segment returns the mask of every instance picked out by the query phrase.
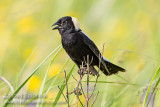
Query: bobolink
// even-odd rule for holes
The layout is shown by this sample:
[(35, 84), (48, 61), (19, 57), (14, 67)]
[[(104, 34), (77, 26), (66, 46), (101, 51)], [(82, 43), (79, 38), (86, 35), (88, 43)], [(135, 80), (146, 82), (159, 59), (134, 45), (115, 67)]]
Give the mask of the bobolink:
[[(51, 26), (57, 26), (53, 28), (53, 30), (58, 29), (59, 32), (61, 36), (61, 39), (62, 45), (65, 50), (70, 57), (76, 64), (79, 67), (79, 69), (82, 64), (87, 58), (88, 55), (89, 57), (90, 62), (92, 59), (92, 63), (90, 65), (90, 70), (93, 74), (97, 75), (96, 69), (93, 67), (95, 66), (99, 67), (99, 63), (101, 54), (99, 50), (92, 40), (84, 33), (82, 31), (79, 26), (79, 23), (77, 19), (73, 17), (68, 16), (60, 18), (56, 23), (55, 23)], [(107, 75), (111, 75), (116, 73), (119, 71), (123, 72), (126, 70), (122, 68), (114, 64), (113, 64), (103, 56), (101, 62), (100, 66), (100, 70), (107, 76)]]

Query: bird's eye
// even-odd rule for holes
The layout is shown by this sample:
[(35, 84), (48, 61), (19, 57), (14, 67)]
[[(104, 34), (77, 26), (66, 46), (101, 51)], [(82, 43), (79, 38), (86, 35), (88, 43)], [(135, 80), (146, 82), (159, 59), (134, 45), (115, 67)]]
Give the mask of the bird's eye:
[(63, 25), (67, 23), (67, 21), (63, 21), (62, 25), (63, 23)]

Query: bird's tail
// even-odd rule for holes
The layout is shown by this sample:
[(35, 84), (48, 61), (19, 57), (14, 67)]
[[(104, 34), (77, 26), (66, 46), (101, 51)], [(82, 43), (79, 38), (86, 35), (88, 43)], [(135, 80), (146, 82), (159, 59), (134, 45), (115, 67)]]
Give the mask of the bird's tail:
[(122, 68), (114, 64), (113, 64), (110, 62), (106, 60), (103, 60), (100, 66), (100, 70), (103, 71), (103, 72), (106, 76), (118, 73), (119, 71), (124, 72), (125, 72), (125, 69)]

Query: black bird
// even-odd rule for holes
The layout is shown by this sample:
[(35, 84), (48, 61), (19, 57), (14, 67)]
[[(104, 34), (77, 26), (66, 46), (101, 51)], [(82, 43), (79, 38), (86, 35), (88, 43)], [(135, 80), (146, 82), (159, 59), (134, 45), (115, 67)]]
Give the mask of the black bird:
[[(92, 40), (84, 33), (82, 31), (79, 26), (79, 23), (77, 19), (73, 17), (68, 16), (60, 18), (60, 19), (55, 23), (51, 26), (57, 26), (52, 29), (53, 30), (58, 29), (59, 32), (61, 36), (61, 39), (62, 45), (65, 50), (70, 57), (76, 64), (80, 69), (80, 64), (81, 66), (83, 61), (87, 59), (87, 54), (89, 57), (90, 62), (92, 59), (92, 62), (90, 66), (90, 71), (95, 75), (97, 75), (96, 69), (93, 67), (95, 66), (99, 67), (99, 63), (100, 57), (99, 57), (101, 54), (99, 50)], [(107, 77), (107, 75), (111, 75), (116, 73), (119, 71), (123, 72), (126, 70), (112, 63), (104, 57), (102, 57), (102, 60), (100, 65), (100, 69)]]

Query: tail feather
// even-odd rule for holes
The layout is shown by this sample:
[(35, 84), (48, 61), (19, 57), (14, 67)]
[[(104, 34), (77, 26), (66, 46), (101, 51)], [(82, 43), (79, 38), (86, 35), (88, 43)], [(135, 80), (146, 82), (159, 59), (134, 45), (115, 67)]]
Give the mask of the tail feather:
[[(110, 75), (118, 73), (120, 70), (121, 72), (125, 72), (125, 69), (122, 68), (116, 65), (111, 63), (112, 63), (106, 60), (103, 60), (104, 64), (101, 64), (100, 69), (101, 71), (103, 71), (103, 73), (107, 76)], [(106, 64), (104, 65), (104, 64)], [(106, 65), (106, 66), (105, 66)]]

